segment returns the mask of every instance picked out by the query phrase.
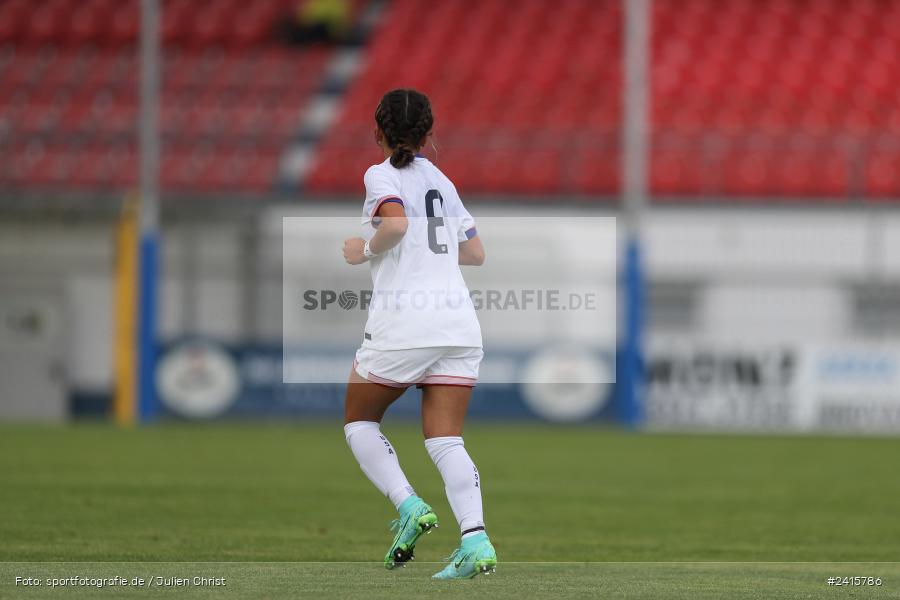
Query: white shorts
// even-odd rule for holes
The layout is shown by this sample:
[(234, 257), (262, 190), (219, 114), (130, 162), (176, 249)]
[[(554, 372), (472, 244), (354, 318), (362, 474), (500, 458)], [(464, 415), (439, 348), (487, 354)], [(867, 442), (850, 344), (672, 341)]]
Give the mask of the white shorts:
[(408, 387), (412, 385), (454, 385), (472, 387), (476, 385), (480, 363), (483, 357), (483, 350), (479, 347), (444, 346), (401, 350), (378, 350), (361, 347), (357, 351), (354, 363), (354, 369), (358, 375), (372, 382), (392, 387)]

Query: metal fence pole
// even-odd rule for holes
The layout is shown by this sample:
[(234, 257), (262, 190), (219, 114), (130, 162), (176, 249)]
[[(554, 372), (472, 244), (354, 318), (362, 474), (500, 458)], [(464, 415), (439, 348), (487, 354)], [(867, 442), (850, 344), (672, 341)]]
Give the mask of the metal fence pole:
[(157, 349), (157, 304), (159, 281), (159, 200), (158, 195), (159, 133), (158, 129), (160, 53), (159, 32), (159, 0), (141, 0), (140, 57), (140, 100), (139, 121), (140, 167), (140, 243), (138, 349), (138, 415), (141, 422), (151, 421), (159, 414), (154, 380)]
[(620, 345), (617, 361), (617, 381), (619, 417), (627, 426), (634, 427), (640, 424), (643, 414), (643, 391), (644, 387), (643, 346), (645, 290), (641, 248), (641, 222), (647, 201), (648, 179), (648, 152), (649, 72), (651, 0), (623, 0), (624, 31), (623, 66), (622, 179), (622, 200), (625, 240), (621, 279), (624, 318), (620, 324)]

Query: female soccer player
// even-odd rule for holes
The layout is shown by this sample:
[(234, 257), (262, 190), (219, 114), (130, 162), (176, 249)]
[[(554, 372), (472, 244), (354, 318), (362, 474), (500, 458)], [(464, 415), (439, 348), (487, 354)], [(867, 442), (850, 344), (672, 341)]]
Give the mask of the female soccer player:
[(416, 495), (401, 468), (394, 448), (380, 430), (380, 423), (388, 407), (411, 385), (422, 388), (422, 425), (427, 450), (444, 480), (447, 497), (462, 532), (461, 546), (450, 556), (450, 564), (433, 577), (440, 579), (468, 578), (496, 570), (496, 554), (485, 532), (479, 474), (467, 452), (462, 439), (463, 422), (483, 354), (480, 326), (458, 265), (482, 265), (485, 254), (470, 214), (466, 211), (453, 184), (435, 165), (418, 153), (431, 132), (433, 121), (429, 99), (413, 89), (396, 89), (385, 94), (375, 112), (375, 138), (386, 160), (369, 168), (364, 177), (366, 196), (362, 219), (364, 237), (345, 240), (343, 254), (349, 265), (370, 262), (374, 288), (365, 331), (348, 383), (345, 406), (345, 436), (353, 454), (372, 483), (393, 502), (400, 514), (391, 527), (397, 532), (383, 562), (389, 570), (412, 559), (416, 541), (439, 522), (431, 507)]

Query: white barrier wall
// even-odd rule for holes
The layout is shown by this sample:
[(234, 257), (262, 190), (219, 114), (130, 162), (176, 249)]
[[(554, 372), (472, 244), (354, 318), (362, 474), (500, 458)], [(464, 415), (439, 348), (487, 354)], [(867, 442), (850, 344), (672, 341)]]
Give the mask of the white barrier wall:
[[(645, 223), (647, 272), (653, 288), (672, 284), (687, 286), (689, 303), (683, 319), (666, 322), (664, 334), (721, 340), (757, 340), (761, 342), (831, 343), (860, 337), (853, 287), (876, 281), (900, 285), (900, 213), (872, 213), (865, 210), (719, 209), (664, 208), (651, 213)], [(298, 212), (287, 206), (267, 209), (257, 222), (203, 221), (166, 228), (161, 319), (164, 337), (194, 334), (235, 342), (253, 339), (277, 343), (281, 330), (281, 218)], [(33, 298), (21, 290), (36, 289), (61, 313), (61, 379), (67, 388), (109, 389), (112, 333), (111, 275), (113, 254), (112, 225), (93, 222), (48, 225), (6, 222), (0, 224), (0, 285), (5, 300)], [(488, 259), (522, 260), (546, 247), (539, 230), (527, 247), (520, 248), (485, 234)], [(517, 218), (566, 214), (567, 209), (510, 205), (484, 206), (469, 206), (475, 216), (514, 214)], [(336, 204), (316, 208), (322, 216), (359, 216), (358, 204)], [(586, 237), (564, 246), (575, 261), (592, 251), (592, 241)], [(568, 215), (613, 215), (603, 211), (569, 210)], [(340, 252), (340, 248), (322, 248), (320, 252)]]

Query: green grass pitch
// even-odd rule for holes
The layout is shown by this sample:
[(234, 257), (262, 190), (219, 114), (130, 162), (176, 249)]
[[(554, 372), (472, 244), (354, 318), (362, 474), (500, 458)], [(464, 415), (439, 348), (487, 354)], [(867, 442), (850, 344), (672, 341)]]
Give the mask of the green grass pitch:
[[(389, 540), (393, 507), (366, 480), (346, 447), (340, 423), (305, 425), (166, 425), (130, 431), (97, 424), (62, 428), (0, 426), (0, 598), (433, 598), (562, 598), (900, 598), (900, 550), (900, 479), (895, 471), (900, 439), (639, 434), (599, 428), (472, 424), (466, 431), (466, 444), (482, 474), (487, 526), (501, 561), (496, 574), (464, 582), (431, 582), (429, 577), (456, 545), (458, 533), (440, 481), (414, 426), (390, 422), (384, 426), (416, 491), (434, 506), (443, 526), (420, 542), (414, 564), (392, 573), (379, 566)], [(149, 588), (16, 586), (15, 577), (114, 577), (151, 579)], [(156, 586), (153, 577), (226, 577), (225, 587)], [(830, 577), (880, 576), (881, 586), (827, 586)]]

